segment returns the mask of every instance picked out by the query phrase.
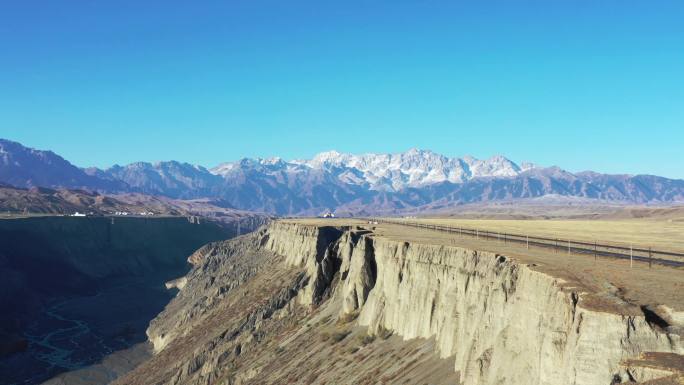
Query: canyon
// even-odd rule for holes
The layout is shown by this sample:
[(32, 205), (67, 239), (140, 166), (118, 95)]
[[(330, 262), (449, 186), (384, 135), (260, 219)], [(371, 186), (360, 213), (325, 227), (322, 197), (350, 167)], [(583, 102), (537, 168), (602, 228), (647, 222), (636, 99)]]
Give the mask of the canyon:
[(194, 267), (185, 277), (167, 284), (179, 290), (176, 296), (150, 324), (146, 333), (154, 351), (150, 357), (114, 384), (324, 384), (419, 383), (442, 384), (680, 384), (684, 382), (684, 302), (681, 297), (682, 269), (664, 266), (635, 269), (628, 262), (604, 258), (594, 261), (580, 255), (552, 256), (543, 251), (508, 249), (496, 253), (472, 240), (458, 239), (421, 230), (354, 220), (279, 220), (242, 237), (203, 246), (189, 258)]
[[(190, 268), (186, 257), (199, 247), (209, 242), (227, 239), (236, 235), (234, 226), (195, 217), (159, 217), (155, 218), (42, 216), (0, 220), (0, 306), (3, 310), (0, 325), (0, 384), (38, 384), (59, 373), (95, 364), (109, 354), (145, 342), (145, 328), (173, 297), (173, 292), (166, 289), (165, 282), (183, 276)], [(249, 230), (248, 223), (258, 225), (260, 218), (243, 223), (243, 231)]]

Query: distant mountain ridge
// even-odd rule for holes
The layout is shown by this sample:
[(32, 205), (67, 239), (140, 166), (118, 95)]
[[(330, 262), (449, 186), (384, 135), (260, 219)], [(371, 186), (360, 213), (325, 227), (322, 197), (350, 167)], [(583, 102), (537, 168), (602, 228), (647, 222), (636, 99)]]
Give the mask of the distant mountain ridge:
[(85, 172), (51, 151), (38, 150), (25, 147), (19, 143), (0, 139), (0, 181), (13, 186), (22, 187), (52, 187), (75, 188), (88, 188), (96, 190), (111, 190), (126, 189), (125, 184), (115, 180), (108, 180), (86, 174)]
[(0, 182), (20, 187), (82, 188), (106, 192), (131, 192), (185, 199), (208, 198), (219, 199), (234, 208), (269, 212), (281, 215), (314, 215), (330, 209), (342, 214), (402, 213), (423, 210), (439, 210), (466, 203), (531, 198), (552, 194), (560, 196), (589, 198), (629, 203), (663, 203), (684, 202), (684, 181), (649, 175), (610, 175), (591, 172), (571, 173), (556, 167), (541, 167), (526, 163), (519, 165), (501, 155), (482, 160), (471, 157), (451, 158), (426, 150), (412, 149), (403, 153), (354, 155), (331, 151), (321, 153), (309, 160), (257, 159), (247, 158), (210, 168), (174, 161), (152, 163), (142, 162), (100, 170), (95, 168), (80, 169), (52, 152), (27, 148), (15, 142), (0, 139)]
[(187, 199), (211, 196), (212, 187), (221, 182), (222, 178), (212, 174), (203, 167), (175, 161), (168, 161), (154, 163), (138, 162), (123, 166), (116, 165), (105, 170), (99, 170), (94, 175), (113, 181), (121, 181), (127, 184), (130, 190), (142, 193), (164, 195), (176, 198)]

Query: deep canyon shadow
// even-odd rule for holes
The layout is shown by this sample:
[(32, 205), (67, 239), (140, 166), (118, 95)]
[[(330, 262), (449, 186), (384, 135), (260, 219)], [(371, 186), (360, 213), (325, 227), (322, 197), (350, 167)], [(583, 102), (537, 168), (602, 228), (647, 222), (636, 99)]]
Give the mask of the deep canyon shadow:
[(145, 331), (149, 321), (161, 311), (175, 293), (165, 289), (164, 283), (185, 274), (191, 268), (186, 259), (193, 251), (206, 243), (230, 237), (232, 232), (211, 222), (193, 223), (184, 218), (111, 218), (44, 217), (0, 220), (0, 344), (0, 384), (37, 384), (63, 372), (80, 368), (96, 363), (108, 354), (146, 340)]

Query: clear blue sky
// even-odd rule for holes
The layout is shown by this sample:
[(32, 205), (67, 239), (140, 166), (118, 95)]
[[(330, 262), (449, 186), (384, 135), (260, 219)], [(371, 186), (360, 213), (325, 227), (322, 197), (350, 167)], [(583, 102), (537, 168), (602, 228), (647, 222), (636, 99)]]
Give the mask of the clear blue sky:
[(310, 1), (1, 1), (0, 5), (0, 135), (36, 148), (51, 149), (80, 166), (174, 159), (210, 166), (245, 156), (300, 158), (328, 149), (351, 152), (397, 152), (413, 147), (426, 148), (452, 156), (470, 154), (480, 158), (502, 153), (513, 160), (560, 166), (573, 171), (592, 169), (604, 172), (651, 173), (684, 179), (684, 1), (580, 1)]

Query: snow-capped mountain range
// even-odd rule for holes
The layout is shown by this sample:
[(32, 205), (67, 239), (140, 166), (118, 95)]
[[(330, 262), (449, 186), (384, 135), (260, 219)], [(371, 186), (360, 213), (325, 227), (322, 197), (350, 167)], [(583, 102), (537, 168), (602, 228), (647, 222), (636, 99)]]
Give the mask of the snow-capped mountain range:
[(138, 162), (123, 166), (116, 165), (104, 170), (93, 168), (78, 168), (52, 152), (27, 148), (18, 143), (0, 139), (0, 182), (19, 187), (81, 188), (106, 192), (132, 192), (183, 199), (213, 198), (232, 208), (262, 211), (283, 215), (313, 215), (329, 210), (342, 214), (398, 213), (445, 209), (467, 203), (534, 198), (548, 195), (584, 198), (629, 203), (669, 203), (684, 202), (684, 181), (649, 175), (611, 175), (592, 172), (571, 173), (556, 167), (541, 167), (527, 163), (517, 164), (501, 155), (482, 160), (471, 157), (451, 158), (426, 150), (412, 149), (402, 153), (353, 155), (332, 151), (320, 153), (311, 159), (286, 161), (280, 158), (254, 159), (247, 158), (210, 168), (174, 161), (152, 163)]
[(335, 151), (321, 152), (309, 160), (295, 160), (287, 162), (279, 158), (261, 159), (252, 160), (246, 159), (236, 162), (224, 163), (210, 170), (211, 173), (225, 177), (231, 177), (236, 171), (246, 167), (258, 168), (263, 172), (305, 173), (311, 170), (320, 170), (334, 174), (341, 182), (356, 185), (367, 185), (371, 190), (382, 191), (400, 191), (408, 187), (420, 187), (443, 182), (460, 183), (479, 177), (513, 177), (535, 166), (527, 163), (522, 167), (502, 156), (498, 155), (485, 160), (481, 160), (468, 156), (461, 158), (451, 158), (427, 150), (411, 149), (405, 152), (394, 154), (372, 154), (355, 155)]

